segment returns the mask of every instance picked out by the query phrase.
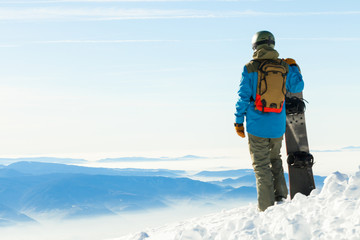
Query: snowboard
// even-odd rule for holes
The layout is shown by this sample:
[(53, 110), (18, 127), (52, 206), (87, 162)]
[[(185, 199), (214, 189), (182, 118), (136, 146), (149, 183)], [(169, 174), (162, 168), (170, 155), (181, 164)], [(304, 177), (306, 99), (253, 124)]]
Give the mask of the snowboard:
[(288, 92), (286, 95), (285, 105), (286, 109), (286, 128), (285, 137), (286, 149), (288, 158), (287, 158), (289, 177), (290, 196), (292, 200), (296, 193), (301, 193), (307, 196), (315, 187), (315, 185), (312, 168), (314, 161), (313, 157), (309, 152), (309, 147), (306, 129), (305, 114), (305, 105), (302, 92), (298, 93), (292, 93)]

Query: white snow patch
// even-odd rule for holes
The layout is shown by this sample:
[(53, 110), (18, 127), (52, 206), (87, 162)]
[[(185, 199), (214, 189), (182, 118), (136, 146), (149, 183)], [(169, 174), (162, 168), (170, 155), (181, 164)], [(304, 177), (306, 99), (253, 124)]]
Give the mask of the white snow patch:
[(356, 240), (360, 239), (360, 168), (354, 175), (348, 175), (336, 172), (328, 176), (321, 191), (315, 190), (307, 197), (300, 194), (295, 195), (293, 200), (287, 200), (283, 203), (269, 208), (264, 212), (258, 212), (256, 204), (254, 204), (201, 217), (156, 228), (150, 228), (138, 233), (114, 239), (112, 240), (162, 240), (166, 239), (183, 240), (231, 240), (246, 239), (277, 240), (281, 239), (285, 240), (321, 239), (332, 240)]

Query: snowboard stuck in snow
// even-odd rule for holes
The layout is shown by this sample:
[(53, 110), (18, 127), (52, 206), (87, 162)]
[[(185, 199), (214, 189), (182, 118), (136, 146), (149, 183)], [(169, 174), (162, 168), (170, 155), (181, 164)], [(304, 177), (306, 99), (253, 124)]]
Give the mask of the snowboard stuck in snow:
[(308, 196), (312, 190), (315, 189), (315, 185), (312, 168), (314, 158), (309, 152), (309, 147), (306, 129), (305, 114), (305, 105), (302, 92), (298, 93), (292, 93), (288, 92), (286, 95), (286, 128), (285, 137), (286, 149), (288, 157), (287, 159), (289, 175), (289, 187), (291, 200), (295, 195), (297, 193), (301, 193)]
[(340, 240), (356, 240), (360, 239), (360, 168), (358, 172), (351, 176), (337, 172), (332, 174), (325, 179), (324, 186), (321, 191), (316, 189), (308, 196), (299, 193), (290, 201), (288, 198), (284, 203), (270, 207), (265, 212), (259, 212), (255, 204), (197, 218), (156, 228), (148, 229), (136, 234), (132, 234), (112, 240), (161, 240), (165, 239), (184, 240), (224, 240), (254, 239), (283, 240), (293, 239), (296, 240), (313, 239)]

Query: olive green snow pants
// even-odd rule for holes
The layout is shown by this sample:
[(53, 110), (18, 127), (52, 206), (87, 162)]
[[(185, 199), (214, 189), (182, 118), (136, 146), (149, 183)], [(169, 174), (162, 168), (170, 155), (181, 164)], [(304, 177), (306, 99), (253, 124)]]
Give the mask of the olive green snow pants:
[(281, 157), (280, 153), (282, 142), (283, 137), (277, 138), (263, 138), (248, 134), (249, 143), (249, 147), (256, 179), (257, 190), (258, 200), (258, 207), (260, 211), (264, 211), (270, 206), (274, 205), (274, 201), (279, 201), (283, 198), (287, 197), (288, 192), (285, 180)]

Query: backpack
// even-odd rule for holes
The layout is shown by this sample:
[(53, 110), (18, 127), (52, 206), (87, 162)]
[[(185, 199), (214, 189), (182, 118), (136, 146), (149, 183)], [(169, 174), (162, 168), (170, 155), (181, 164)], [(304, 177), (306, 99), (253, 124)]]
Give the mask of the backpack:
[[(286, 80), (288, 69), (284, 63), (281, 59), (268, 59), (259, 61), (258, 73), (258, 79), (256, 96), (255, 103), (255, 109), (264, 112), (268, 112), (281, 113), (285, 99), (286, 91)], [(260, 60), (253, 60), (258, 61)]]

